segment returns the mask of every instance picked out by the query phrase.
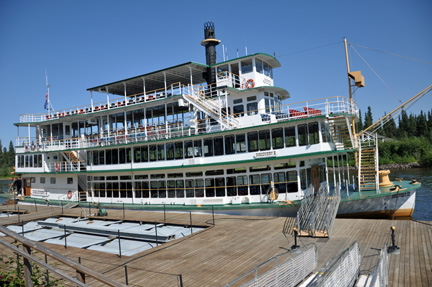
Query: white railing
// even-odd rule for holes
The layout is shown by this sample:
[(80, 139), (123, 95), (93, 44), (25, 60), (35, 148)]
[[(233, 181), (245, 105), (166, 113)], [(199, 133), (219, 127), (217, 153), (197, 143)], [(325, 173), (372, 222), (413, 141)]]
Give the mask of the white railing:
[(387, 250), (387, 244), (384, 244), (384, 248), (382, 249), (381, 249), (378, 263), (373, 273), (371, 283), (367, 286), (374, 287), (387, 287), (388, 285), (388, 271), (389, 262)]
[(336, 258), (330, 260), (325, 267), (322, 268), (313, 279), (307, 286), (310, 287), (341, 287), (352, 286), (357, 279), (360, 272), (361, 258), (360, 250), (356, 241), (350, 247), (345, 250)]
[(142, 93), (132, 95), (128, 95), (126, 100), (122, 97), (96, 103), (87, 105), (80, 106), (67, 109), (58, 110), (45, 113), (31, 114), (20, 114), (20, 123), (33, 122), (38, 122), (62, 118), (68, 116), (80, 114), (85, 114), (122, 107), (138, 104), (155, 100), (167, 98), (173, 95), (181, 95), (184, 86), (182, 86), (180, 82), (173, 84), (166, 89), (164, 88)]
[(74, 172), (84, 170), (86, 166), (84, 162), (79, 161), (75, 162), (71, 162), (63, 161), (61, 162), (47, 162), (46, 164), (46, 168), (47, 168), (49, 172)]
[[(224, 286), (227, 286), (225, 287), (242, 286), (280, 286), (293, 287), (303, 280), (317, 268), (318, 253), (315, 244), (310, 244), (301, 248), (301, 253), (288, 252), (274, 257), (261, 264), (247, 273)], [(261, 272), (262, 270), (268, 270), (268, 271)]]

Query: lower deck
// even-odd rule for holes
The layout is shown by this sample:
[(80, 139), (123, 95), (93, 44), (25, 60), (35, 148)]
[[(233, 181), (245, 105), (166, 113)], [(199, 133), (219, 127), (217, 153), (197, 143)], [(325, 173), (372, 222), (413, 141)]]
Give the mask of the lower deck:
[[(175, 241), (129, 257), (74, 248), (43, 244), (77, 262), (80, 257), (82, 264), (120, 282), (125, 284), (125, 265), (128, 272), (128, 282), (130, 286), (179, 286), (179, 275), (181, 275), (183, 286), (223, 286), (237, 278), (273, 256), (286, 252), (294, 242), (292, 236), (284, 237), (282, 231), (285, 221), (289, 226), (293, 226), (295, 218), (273, 217), (254, 217), (215, 215), (215, 226), (212, 225), (212, 216), (208, 214), (192, 214), (193, 223), (211, 226), (198, 234)], [(299, 245), (304, 246), (310, 243), (315, 243), (318, 249), (318, 269), (322, 267), (332, 258), (336, 256), (357, 239), (362, 257), (361, 270), (372, 271), (379, 258), (379, 249), (386, 243), (391, 243), (390, 234), (390, 226), (396, 226), (396, 243), (401, 249), (399, 255), (389, 255), (389, 286), (432, 286), (431, 260), (432, 256), (432, 223), (407, 220), (394, 221), (386, 220), (336, 219), (331, 237), (326, 239), (300, 238)], [(164, 220), (164, 213), (156, 212), (109, 210), (109, 218), (114, 219), (141, 220), (187, 224), (191, 221), (188, 213), (167, 213)], [(44, 217), (62, 213), (60, 208), (38, 206), (38, 212), (35, 212), (35, 206), (20, 206), (20, 209), (27, 208), (30, 212), (22, 216), (21, 220), (34, 219), (39, 214)], [(69, 215), (80, 216), (83, 209), (71, 209), (63, 212)], [(1, 225), (16, 223), (16, 218), (0, 218)], [(85, 282), (91, 286), (101, 286), (90, 278)], [(75, 271), (64, 269), (71, 275), (75, 275)], [(1, 253), (5, 255), (8, 251), (2, 249)], [(49, 264), (55, 263), (48, 259)]]

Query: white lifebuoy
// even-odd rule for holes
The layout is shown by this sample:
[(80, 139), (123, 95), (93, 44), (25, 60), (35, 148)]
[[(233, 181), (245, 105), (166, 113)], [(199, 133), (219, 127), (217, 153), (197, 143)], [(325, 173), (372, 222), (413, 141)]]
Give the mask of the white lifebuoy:
[(252, 79), (248, 79), (250, 80), (247, 80), (246, 84), (246, 88), (249, 89), (254, 88), (255, 84), (254, 80)]
[(60, 165), (61, 164), (57, 163), (55, 165), (55, 170), (58, 171), (60, 170)]
[(67, 196), (68, 199), (71, 199), (72, 197), (72, 191), (68, 191)]

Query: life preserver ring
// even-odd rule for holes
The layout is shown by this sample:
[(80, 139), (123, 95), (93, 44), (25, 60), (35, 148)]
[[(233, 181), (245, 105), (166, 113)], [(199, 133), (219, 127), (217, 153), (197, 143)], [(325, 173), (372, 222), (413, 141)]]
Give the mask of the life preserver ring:
[(60, 165), (61, 164), (57, 163), (55, 165), (55, 170), (58, 171), (60, 170)]
[(254, 80), (252, 79), (250, 79), (246, 81), (246, 88), (249, 89), (254, 88), (255, 84)]
[(68, 191), (67, 196), (68, 199), (71, 199), (72, 197), (72, 191)]

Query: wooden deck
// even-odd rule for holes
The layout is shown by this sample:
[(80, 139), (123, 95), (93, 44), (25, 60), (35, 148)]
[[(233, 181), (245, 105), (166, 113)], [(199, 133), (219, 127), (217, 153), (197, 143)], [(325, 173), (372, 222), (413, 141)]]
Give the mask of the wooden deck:
[[(184, 286), (222, 286), (249, 271), (268, 259), (285, 251), (295, 242), (292, 236), (285, 238), (281, 232), (286, 218), (255, 217), (215, 215), (215, 226), (211, 214), (192, 214), (193, 224), (209, 226), (205, 230), (129, 257), (93, 251), (42, 243), (46, 246), (76, 261), (80, 256), (82, 264), (120, 282), (125, 283), (125, 266), (127, 266), (129, 286), (179, 286), (180, 274)], [(297, 243), (301, 246), (314, 242), (318, 248), (318, 268), (323, 267), (327, 261), (336, 256), (356, 240), (359, 244), (362, 256), (361, 270), (373, 271), (378, 259), (379, 249), (386, 243), (391, 244), (390, 226), (396, 226), (396, 244), (401, 248), (400, 255), (389, 255), (389, 286), (432, 286), (432, 222), (421, 222), (406, 220), (391, 221), (384, 220), (336, 219), (330, 238), (299, 238)], [(164, 212), (126, 211), (123, 217), (123, 210), (108, 210), (110, 219), (122, 219), (153, 222), (164, 222)], [(54, 207), (38, 206), (38, 212), (35, 211), (35, 206), (26, 206), (20, 205), (20, 209), (27, 209), (29, 214), (20, 215), (20, 219), (26, 221), (61, 214), (61, 209)], [(190, 221), (189, 213), (166, 213), (166, 222), (189, 225)], [(0, 225), (17, 224), (17, 216), (0, 218)], [(84, 211), (80, 209), (63, 210), (64, 214), (75, 216), (82, 216)], [(102, 286), (89, 277), (86, 282), (91, 286)], [(58, 267), (74, 276), (74, 271)], [(294, 225), (294, 218), (290, 218), (288, 224)], [(7, 253), (4, 247), (0, 253)]]

